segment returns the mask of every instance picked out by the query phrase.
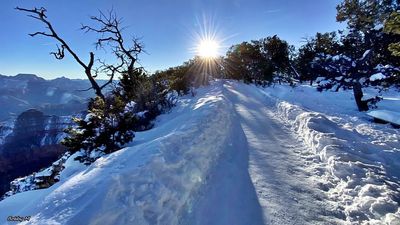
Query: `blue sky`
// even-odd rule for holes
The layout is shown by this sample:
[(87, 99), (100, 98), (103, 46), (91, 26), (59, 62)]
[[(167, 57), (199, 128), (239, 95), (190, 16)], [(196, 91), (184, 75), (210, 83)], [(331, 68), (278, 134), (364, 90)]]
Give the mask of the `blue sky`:
[[(87, 60), (90, 51), (94, 50), (94, 42), (96, 37), (92, 34), (86, 34), (79, 30), (81, 23), (90, 24), (89, 16), (98, 14), (98, 10), (108, 10), (113, 8), (119, 16), (124, 19), (124, 24), (127, 28), (124, 33), (128, 39), (132, 35), (140, 37), (145, 46), (146, 54), (140, 55), (140, 62), (150, 72), (178, 65), (194, 56), (193, 48), (198, 41), (195, 37), (205, 28), (204, 24), (212, 29), (223, 42), (224, 48), (220, 51), (223, 55), (230, 45), (269, 36), (276, 34), (283, 39), (296, 46), (300, 46), (303, 37), (312, 36), (317, 32), (332, 31), (345, 28), (345, 24), (340, 24), (335, 21), (336, 5), (341, 1), (337, 0), (200, 0), (75, 0), (64, 1), (44, 0), (39, 1), (27, 0), (2, 0), (0, 4), (0, 24), (2, 31), (0, 37), (0, 74), (13, 75), (20, 73), (33, 73), (48, 79), (63, 76), (74, 78), (84, 78), (82, 68), (69, 56), (60, 61), (50, 56), (49, 52), (54, 50), (56, 41), (43, 37), (29, 37), (27, 33), (43, 30), (43, 26), (40, 22), (27, 17), (21, 12), (14, 10), (15, 6), (26, 7), (43, 6), (47, 8), (49, 18), (58, 32), (83, 59)], [(105, 55), (104, 51), (94, 52), (98, 55)]]

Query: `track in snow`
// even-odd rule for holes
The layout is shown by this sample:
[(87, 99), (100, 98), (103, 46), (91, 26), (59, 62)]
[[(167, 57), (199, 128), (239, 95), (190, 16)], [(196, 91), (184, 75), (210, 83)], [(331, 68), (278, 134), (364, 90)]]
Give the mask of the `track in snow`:
[[(302, 142), (297, 140), (285, 126), (275, 119), (272, 111), (273, 103), (268, 101), (258, 90), (251, 86), (227, 81), (224, 85), (224, 94), (232, 104), (237, 114), (239, 127), (243, 132), (246, 141), (239, 141), (242, 146), (234, 146), (248, 152), (248, 172), (253, 188), (243, 189), (236, 194), (252, 196), (254, 190), (258, 200), (257, 205), (252, 205), (258, 207), (262, 217), (257, 224), (333, 224), (340, 223), (340, 219), (335, 217), (335, 213), (330, 210), (334, 207), (326, 200), (325, 194), (312, 182), (310, 169), (307, 169), (307, 157), (302, 157), (301, 153), (306, 147)], [(239, 216), (246, 216), (241, 210), (246, 210), (251, 202), (244, 198), (241, 208), (234, 210), (235, 204), (231, 205), (230, 216), (236, 218), (237, 225), (244, 220)], [(223, 176), (219, 176), (214, 182), (220, 183), (226, 183)], [(218, 189), (222, 196), (227, 189)], [(219, 217), (224, 217), (223, 213), (219, 213)], [(254, 220), (251, 224), (256, 224)]]

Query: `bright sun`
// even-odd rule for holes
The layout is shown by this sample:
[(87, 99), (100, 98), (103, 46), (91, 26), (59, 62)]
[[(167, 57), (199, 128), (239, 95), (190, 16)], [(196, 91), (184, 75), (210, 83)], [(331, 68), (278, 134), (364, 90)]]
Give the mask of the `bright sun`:
[(218, 51), (220, 47), (217, 41), (210, 39), (205, 39), (201, 40), (196, 49), (197, 54), (201, 57), (206, 58), (216, 58), (218, 55)]

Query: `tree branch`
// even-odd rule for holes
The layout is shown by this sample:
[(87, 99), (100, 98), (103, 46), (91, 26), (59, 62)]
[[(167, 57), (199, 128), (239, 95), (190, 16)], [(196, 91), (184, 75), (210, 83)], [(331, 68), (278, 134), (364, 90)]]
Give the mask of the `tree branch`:
[[(29, 34), (32, 37), (39, 35), (54, 38), (59, 42), (60, 46), (57, 45), (57, 51), (49, 53), (57, 59), (63, 59), (65, 56), (65, 50), (84, 68), (85, 73), (97, 95), (105, 100), (102, 90), (108, 85), (111, 84), (114, 78), (118, 74), (127, 73), (131, 75), (134, 73), (138, 55), (143, 51), (143, 46), (137, 38), (132, 38), (132, 46), (127, 46), (122, 35), (123, 27), (121, 27), (122, 19), (117, 17), (113, 10), (108, 11), (108, 15), (99, 10), (99, 16), (92, 16), (91, 19), (100, 26), (96, 27), (81, 24), (81, 28), (85, 33), (90, 32), (98, 33), (100, 36), (95, 43), (96, 48), (102, 48), (109, 47), (119, 63), (115, 64), (106, 64), (105, 62), (99, 61), (101, 66), (96, 69), (93, 69), (94, 62), (95, 60), (93, 51), (89, 53), (89, 61), (86, 65), (63, 39), (59, 37), (52, 25), (47, 19), (45, 8), (41, 8), (27, 9), (16, 7), (17, 10), (28, 12), (28, 16), (38, 20), (45, 24), (48, 32), (41, 31)], [(109, 80), (104, 84), (100, 86), (95, 80), (101, 72), (109, 76)]]
[(91, 73), (92, 68), (94, 61), (94, 54), (90, 51), (90, 56), (89, 63), (86, 65), (70, 47), (56, 32), (51, 23), (47, 20), (46, 11), (47, 11), (44, 7), (38, 8), (28, 9), (17, 7), (14, 9), (21, 11), (31, 13), (27, 16), (36, 19), (44, 23), (47, 27), (50, 33), (42, 32), (36, 32), (28, 35), (33, 37), (39, 35), (50, 37), (55, 39), (61, 44), (61, 48), (57, 45), (57, 52), (51, 52), (50, 54), (55, 56), (56, 59), (63, 59), (65, 55), (64, 51), (67, 50), (72, 56), (84, 69), (85, 73), (91, 84), (96, 93), (96, 95), (104, 99), (104, 95), (102, 94), (101, 89), (93, 77)]

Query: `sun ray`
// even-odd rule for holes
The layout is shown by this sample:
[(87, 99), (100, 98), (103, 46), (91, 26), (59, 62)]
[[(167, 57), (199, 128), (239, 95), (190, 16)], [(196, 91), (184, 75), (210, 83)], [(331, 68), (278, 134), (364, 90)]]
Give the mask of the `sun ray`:
[(204, 39), (199, 42), (196, 49), (196, 54), (201, 57), (206, 58), (215, 58), (218, 56), (218, 52), (220, 47), (218, 42), (216, 40), (210, 39)]
[(228, 37), (224, 36), (220, 33), (221, 31), (213, 19), (213, 17), (208, 16), (208, 17), (203, 14), (203, 17), (196, 17), (196, 24), (197, 29), (189, 33), (192, 37), (193, 42), (193, 46), (189, 51), (194, 54), (195, 57), (190, 61), (190, 67), (187, 73), (193, 77), (194, 84), (202, 85), (207, 84), (211, 79), (216, 78), (222, 78), (223, 76), (221, 70), (223, 62), (222, 57), (224, 53), (223, 51), (229, 47), (224, 45), (224, 42), (233, 37), (232, 35)]
[(202, 17), (196, 17), (196, 24), (197, 30), (192, 32), (192, 38), (194, 45), (190, 50), (195, 56), (199, 56), (203, 58), (214, 58), (218, 56), (222, 55), (222, 42), (220, 36), (219, 29), (217, 25), (211, 16), (205, 16), (204, 13)]

